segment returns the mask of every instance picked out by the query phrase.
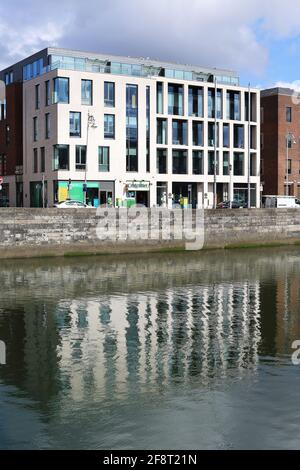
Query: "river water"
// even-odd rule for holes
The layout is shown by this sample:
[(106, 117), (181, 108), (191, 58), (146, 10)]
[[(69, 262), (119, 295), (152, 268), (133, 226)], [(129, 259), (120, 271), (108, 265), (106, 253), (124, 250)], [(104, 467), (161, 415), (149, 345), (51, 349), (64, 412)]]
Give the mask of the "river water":
[(0, 365), (0, 449), (225, 449), (300, 448), (300, 367), (292, 364), (292, 343), (300, 338), (300, 248), (172, 254), (17, 261), (1, 261), (0, 280), (0, 340), (6, 344), (6, 365)]

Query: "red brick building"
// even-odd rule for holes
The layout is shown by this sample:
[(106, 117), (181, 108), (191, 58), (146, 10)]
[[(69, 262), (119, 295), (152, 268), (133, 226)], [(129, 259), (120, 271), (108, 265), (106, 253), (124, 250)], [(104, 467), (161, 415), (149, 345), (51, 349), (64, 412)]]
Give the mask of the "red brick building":
[[(296, 196), (300, 198), (300, 96), (295, 95), (294, 90), (283, 88), (275, 88), (261, 91), (261, 181), (264, 188), (263, 194), (268, 195), (286, 195), (288, 190), (288, 194)], [(287, 140), (289, 149), (287, 149)]]
[(16, 82), (6, 85), (6, 97), (4, 102), (0, 103), (0, 169), (0, 176), (2, 176), (4, 181), (0, 193), (0, 207), (7, 205), (9, 200), (10, 205), (23, 206), (23, 185), (22, 181), (23, 165), (23, 108), (22, 83)]

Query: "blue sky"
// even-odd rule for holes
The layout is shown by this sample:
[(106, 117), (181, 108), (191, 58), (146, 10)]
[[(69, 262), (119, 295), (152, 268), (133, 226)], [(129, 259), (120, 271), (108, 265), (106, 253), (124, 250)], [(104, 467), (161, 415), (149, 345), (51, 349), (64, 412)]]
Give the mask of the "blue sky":
[(239, 73), (242, 83), (246, 84), (250, 81), (253, 86), (268, 87), (278, 84), (291, 84), (300, 78), (300, 4), (299, 0), (195, 0), (88, 0), (53, 0), (49, 3), (38, 0), (12, 0), (0, 3), (0, 68), (7, 66), (48, 45), (98, 52), (171, 60), (176, 62), (233, 69)]

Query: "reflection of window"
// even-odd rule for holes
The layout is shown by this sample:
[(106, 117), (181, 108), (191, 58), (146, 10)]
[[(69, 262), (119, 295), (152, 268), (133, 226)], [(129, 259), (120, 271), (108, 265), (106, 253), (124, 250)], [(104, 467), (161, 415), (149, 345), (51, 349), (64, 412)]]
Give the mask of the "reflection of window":
[(167, 120), (165, 119), (157, 119), (157, 144), (160, 144), (167, 145)]
[(187, 174), (187, 151), (185, 150), (173, 150), (173, 174)]
[(224, 176), (228, 176), (229, 174), (229, 152), (223, 152), (223, 174)]
[(105, 82), (104, 85), (104, 103), (106, 107), (114, 107), (115, 105), (115, 84), (112, 82)]
[(67, 145), (56, 145), (54, 146), (53, 157), (53, 169), (54, 171), (59, 170), (69, 170), (69, 146)]
[(244, 126), (242, 125), (236, 125), (235, 123), (234, 128), (234, 148), (244, 148)]
[(203, 117), (203, 88), (199, 87), (190, 86), (189, 89), (189, 114), (190, 116), (199, 117)]
[(244, 155), (243, 153), (235, 152), (234, 155), (234, 175), (237, 176), (243, 176), (244, 174)]
[(109, 147), (104, 147), (102, 146), (98, 148), (98, 158), (99, 172), (109, 172), (110, 170), (110, 151)]
[(231, 91), (227, 91), (226, 99), (227, 103), (227, 119), (234, 120), (240, 120), (241, 118), (241, 102), (240, 104), (241, 99), (240, 92)]
[[(215, 154), (215, 152), (213, 151), (209, 151), (208, 154), (208, 175), (214, 175)], [(216, 152), (216, 175), (220, 174), (219, 173), (219, 152)]]
[(203, 175), (204, 173), (204, 166), (203, 151), (201, 150), (195, 150), (197, 151), (193, 151), (193, 174), (198, 175)]
[(115, 137), (115, 116), (113, 115), (105, 114), (104, 117), (104, 138), (107, 139), (114, 139)]
[(230, 146), (230, 128), (229, 124), (223, 124), (223, 147), (229, 148)]
[[(215, 144), (215, 124), (210, 122), (208, 124), (208, 146), (213, 147)], [(219, 146), (219, 123), (217, 123), (216, 131), (217, 137), (216, 141), (216, 145)]]
[(87, 105), (92, 106), (93, 102), (92, 95), (92, 81), (90, 80), (81, 80), (81, 104), (83, 105)]
[[(214, 89), (208, 89), (208, 118), (215, 118), (215, 98), (216, 90)], [(220, 119), (222, 118), (222, 91), (218, 89), (217, 92), (217, 118)]]
[(167, 149), (157, 149), (157, 173), (162, 174), (167, 174)]
[(183, 115), (183, 93), (184, 93), (182, 85), (170, 84), (168, 86), (168, 113), (171, 115)]
[(54, 96), (53, 97), (53, 104), (60, 103), (69, 103), (69, 78), (66, 78), (58, 77), (53, 79)]
[(85, 170), (86, 168), (86, 146), (76, 146), (76, 170)]
[(79, 112), (70, 112), (70, 137), (81, 137), (81, 113)]
[(172, 124), (173, 132), (173, 145), (187, 145), (188, 134), (187, 133), (187, 121), (177, 120), (173, 120)]
[(193, 145), (196, 146), (203, 146), (203, 122), (195, 121), (193, 121), (192, 131), (193, 135)]

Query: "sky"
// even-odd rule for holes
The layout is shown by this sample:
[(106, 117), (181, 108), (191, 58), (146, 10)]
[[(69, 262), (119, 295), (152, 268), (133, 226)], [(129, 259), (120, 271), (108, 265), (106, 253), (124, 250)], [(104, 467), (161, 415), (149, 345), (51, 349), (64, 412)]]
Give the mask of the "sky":
[(48, 2), (40, 0), (0, 0), (0, 70), (47, 46), (54, 46), (103, 53), (167, 60), (188, 64), (229, 69), (237, 71), (242, 83), (263, 88), (279, 85), (292, 85), (300, 81), (300, 0), (118, 0), (52, 0)]

